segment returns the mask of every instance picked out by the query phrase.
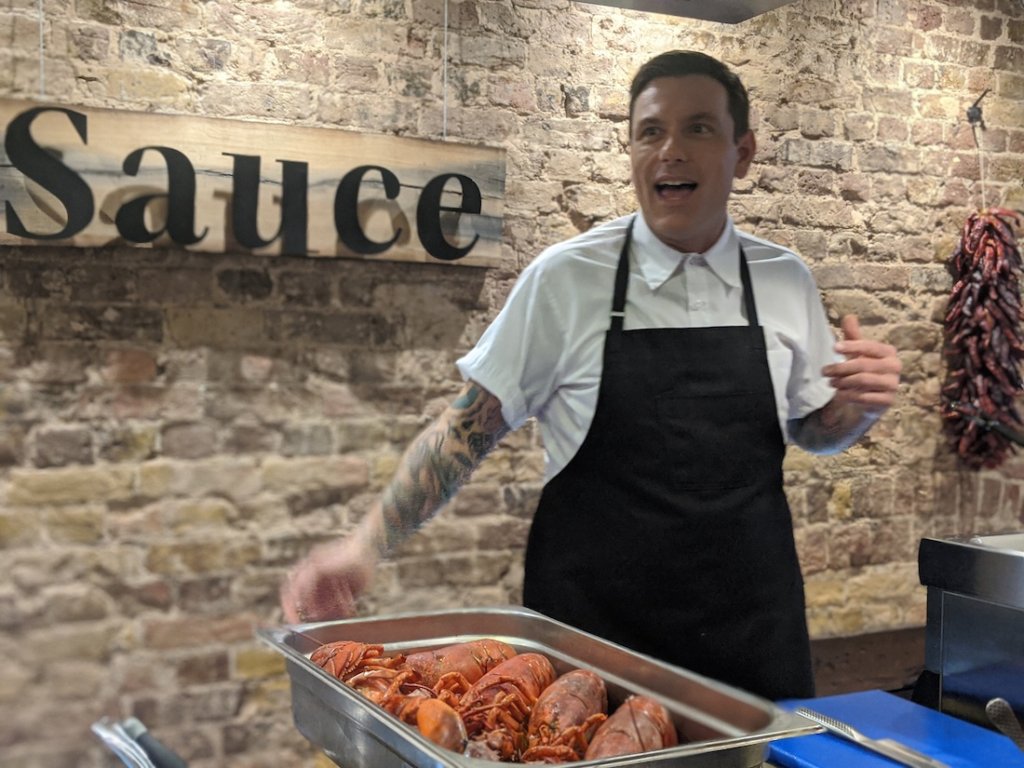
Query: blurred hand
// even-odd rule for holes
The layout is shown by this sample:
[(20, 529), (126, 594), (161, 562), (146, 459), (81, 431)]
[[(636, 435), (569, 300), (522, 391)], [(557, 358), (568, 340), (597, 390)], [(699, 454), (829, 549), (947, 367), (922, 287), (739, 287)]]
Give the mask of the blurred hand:
[(901, 364), (894, 346), (885, 343), (862, 338), (857, 315), (846, 315), (840, 320), (844, 338), (836, 344), (835, 350), (846, 357), (845, 361), (823, 367), (823, 374), (829, 377), (831, 385), (837, 390), (835, 400), (839, 403), (854, 404), (867, 414), (879, 415), (893, 405), (900, 380)]
[(377, 559), (376, 551), (367, 539), (357, 534), (337, 541), (317, 546), (290, 571), (280, 590), (280, 599), (285, 621), (290, 624), (346, 618), (356, 613), (356, 600), (369, 584)]

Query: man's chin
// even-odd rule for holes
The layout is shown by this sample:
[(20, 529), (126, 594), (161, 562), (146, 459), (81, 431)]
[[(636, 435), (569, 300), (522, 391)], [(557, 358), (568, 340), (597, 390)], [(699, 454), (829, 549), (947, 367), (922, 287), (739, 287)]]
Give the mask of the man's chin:
[(681, 213), (671, 212), (645, 216), (648, 225), (652, 232), (663, 242), (678, 250), (682, 250), (681, 245), (693, 242), (700, 237), (696, 229), (696, 222), (693, 216)]
[(664, 243), (673, 249), (687, 253), (701, 253), (711, 248), (720, 236), (726, 223), (726, 217), (719, 218), (713, 213), (706, 215), (690, 206), (685, 209), (654, 205), (644, 211), (644, 218), (651, 231)]

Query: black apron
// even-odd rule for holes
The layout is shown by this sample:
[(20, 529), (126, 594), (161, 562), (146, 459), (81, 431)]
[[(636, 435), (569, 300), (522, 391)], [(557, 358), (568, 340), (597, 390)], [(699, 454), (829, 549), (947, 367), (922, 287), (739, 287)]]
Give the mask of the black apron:
[(610, 327), (605, 340), (602, 375), (596, 411), (583, 444), (567, 466), (545, 485), (529, 536), (525, 563), (524, 604), (549, 616), (628, 647), (773, 700), (814, 696), (814, 689), (801, 574), (783, 482), (784, 443), (778, 421), (763, 332), (758, 322), (746, 260), (741, 247), (739, 255), (747, 326), (623, 330), (632, 222), (619, 257)]

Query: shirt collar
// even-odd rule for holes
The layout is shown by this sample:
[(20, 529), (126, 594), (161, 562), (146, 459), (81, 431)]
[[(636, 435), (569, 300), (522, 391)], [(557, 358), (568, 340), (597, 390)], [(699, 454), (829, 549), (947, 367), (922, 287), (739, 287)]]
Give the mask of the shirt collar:
[(739, 250), (738, 236), (731, 216), (727, 216), (727, 222), (720, 237), (708, 250), (701, 254), (678, 251), (662, 242), (648, 226), (641, 212), (637, 212), (633, 233), (633, 242), (637, 246), (633, 251), (636, 265), (649, 288), (654, 291), (669, 280), (686, 259), (702, 255), (710, 270), (729, 286), (736, 287), (741, 285), (738, 256)]

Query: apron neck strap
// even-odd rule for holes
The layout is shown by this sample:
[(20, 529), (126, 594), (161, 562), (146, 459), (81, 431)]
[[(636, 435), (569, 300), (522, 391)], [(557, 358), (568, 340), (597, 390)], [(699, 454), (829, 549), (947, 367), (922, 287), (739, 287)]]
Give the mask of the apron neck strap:
[[(629, 255), (636, 215), (630, 220), (620, 254), (615, 279), (610, 330), (616, 334), (623, 330), (626, 297), (628, 284), (629, 268)], [(740, 272), (744, 305), (750, 328), (759, 325), (750, 276), (744, 250), (740, 244), (739, 250)]]
[(758, 327), (759, 325), (756, 306), (746, 257), (742, 245), (739, 245), (740, 271), (744, 303), (748, 320), (749, 327)]
[(611, 316), (611, 332), (618, 333), (623, 330), (625, 303), (628, 283), (629, 269), (629, 254), (636, 214), (630, 220), (623, 245), (621, 249), (616, 273)]

